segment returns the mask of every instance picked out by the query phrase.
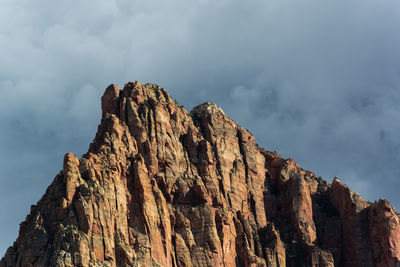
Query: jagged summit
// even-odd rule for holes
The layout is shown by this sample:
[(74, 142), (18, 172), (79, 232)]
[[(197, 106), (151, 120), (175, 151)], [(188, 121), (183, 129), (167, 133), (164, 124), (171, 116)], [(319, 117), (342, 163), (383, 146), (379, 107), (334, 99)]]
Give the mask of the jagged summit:
[(280, 266), (398, 266), (400, 259), (400, 219), (388, 201), (382, 200), (370, 204), (336, 178), (331, 184), (302, 169), (291, 159), (285, 159), (256, 145), (252, 135), (225, 115), (219, 107), (210, 103), (205, 103), (193, 109), (190, 114), (173, 100), (165, 90), (155, 84), (126, 83), (122, 91), (115, 85), (108, 86), (102, 98), (102, 118), (95, 137), (87, 153), (80, 159), (70, 153), (65, 154), (63, 169), (54, 179), (39, 202), (31, 208), (31, 212), (21, 224), (18, 238), (0, 262), (0, 267), (19, 266)]

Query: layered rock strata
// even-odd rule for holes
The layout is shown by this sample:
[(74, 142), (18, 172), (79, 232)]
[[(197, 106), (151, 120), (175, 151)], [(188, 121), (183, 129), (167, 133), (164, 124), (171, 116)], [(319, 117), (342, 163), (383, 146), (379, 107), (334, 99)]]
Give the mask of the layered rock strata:
[(335, 177), (332, 185), (299, 167), (292, 159), (287, 159), (256, 146), (252, 134), (234, 122), (216, 105), (209, 103), (201, 104), (189, 113), (182, 107), (177, 105), (165, 90), (153, 84), (142, 85), (136, 82), (126, 84), (123, 90), (114, 85), (108, 86), (102, 98), (102, 118), (96, 136), (87, 153), (80, 159), (70, 153), (66, 154), (62, 171), (57, 175), (40, 201), (32, 207), (30, 213), (20, 227), (19, 237), (0, 262), (0, 267), (17, 266), (264, 266), (272, 267), (297, 266), (400, 266), (400, 217), (385, 199), (369, 204)]

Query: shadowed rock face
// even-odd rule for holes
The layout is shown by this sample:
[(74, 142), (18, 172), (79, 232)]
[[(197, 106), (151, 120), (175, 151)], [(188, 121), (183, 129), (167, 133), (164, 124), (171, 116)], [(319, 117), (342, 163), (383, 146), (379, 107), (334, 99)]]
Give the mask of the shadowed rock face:
[(87, 153), (80, 159), (70, 153), (66, 154), (63, 169), (55, 178), (40, 201), (34, 206), (20, 228), (19, 237), (0, 262), (0, 266), (283, 266), (398, 266), (400, 258), (400, 218), (388, 202), (383, 200), (370, 205), (336, 178), (331, 184), (302, 169), (292, 160), (267, 151), (255, 145), (253, 136), (226, 116), (220, 108), (210, 103), (204, 103), (189, 113), (174, 102), (164, 89), (152, 84), (142, 85), (136, 82), (126, 84), (121, 92), (115, 84), (108, 87), (102, 99), (102, 119), (95, 138)]

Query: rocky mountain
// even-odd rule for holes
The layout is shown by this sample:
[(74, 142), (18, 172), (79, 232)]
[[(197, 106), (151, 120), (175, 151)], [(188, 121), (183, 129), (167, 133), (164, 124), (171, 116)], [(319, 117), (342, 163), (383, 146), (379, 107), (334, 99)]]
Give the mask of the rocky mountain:
[(302, 169), (291, 159), (287, 159), (257, 146), (251, 133), (234, 122), (216, 105), (207, 103), (197, 106), (189, 113), (172, 99), (165, 90), (153, 84), (142, 85), (136, 82), (126, 84), (123, 90), (114, 85), (108, 86), (102, 98), (102, 118), (96, 136), (87, 153), (80, 159), (70, 153), (65, 155), (63, 169), (55, 178), (40, 201), (31, 207), (30, 213), (21, 224), (18, 238), (0, 262), (0, 267), (19, 266), (233, 266), (400, 266), (400, 217), (386, 200), (368, 203), (336, 178), (330, 184), (309, 171)]

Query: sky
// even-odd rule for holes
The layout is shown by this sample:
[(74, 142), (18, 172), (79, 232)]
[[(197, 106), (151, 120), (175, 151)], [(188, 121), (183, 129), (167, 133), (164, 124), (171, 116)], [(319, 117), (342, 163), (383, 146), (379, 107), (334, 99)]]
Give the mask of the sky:
[(134, 0), (100, 1), (0, 0), (0, 253), (0, 258), (17, 237), (19, 225), (28, 213), (31, 205), (36, 203), (61, 169), (64, 153), (71, 152), (79, 156), (85, 153), (94, 137), (101, 116), (100, 99), (106, 87), (113, 82), (122, 88), (127, 81), (151, 82), (160, 85), (189, 110), (207, 100), (221, 106), (227, 115), (254, 134), (259, 145), (269, 150), (294, 159), (304, 168), (312, 171), (330, 182), (336, 176), (370, 202), (382, 198), (390, 200), (396, 209), (400, 209), (400, 135), (400, 0), (221, 0), (217, 1), (205, 0), (138, 1)]

